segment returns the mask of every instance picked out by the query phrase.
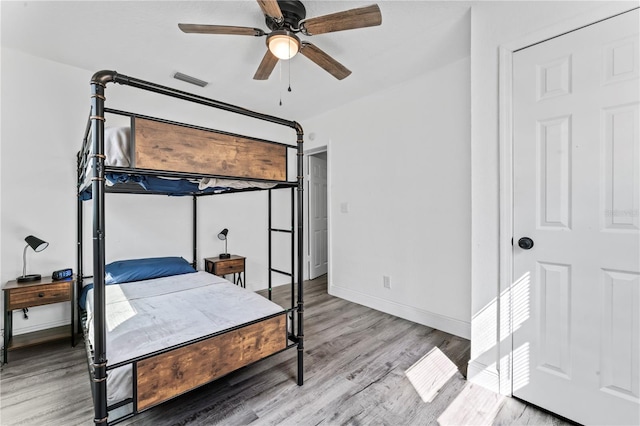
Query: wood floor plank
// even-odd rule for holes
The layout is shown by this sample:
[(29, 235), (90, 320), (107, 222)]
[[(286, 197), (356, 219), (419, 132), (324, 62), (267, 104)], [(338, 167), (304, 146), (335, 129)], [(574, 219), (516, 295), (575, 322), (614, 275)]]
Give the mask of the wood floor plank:
[(35, 347), (13, 352), (9, 364), (2, 366), (0, 381), (0, 424), (5, 425), (13, 424), (36, 425), (60, 425), (87, 424), (87, 419), (93, 419), (93, 413), (86, 357), (81, 349), (71, 347), (67, 342), (57, 342), (43, 346)]
[[(305, 385), (296, 386), (296, 350), (289, 350), (234, 372), (218, 380), (144, 412), (122, 423), (126, 425), (317, 425), (433, 425), (444, 422), (471, 421), (481, 419), (485, 422), (502, 425), (526, 424), (549, 425), (566, 425), (561, 419), (511, 398), (502, 399), (493, 393), (485, 394), (465, 380), (470, 344), (467, 340), (327, 295), (327, 276), (305, 283)], [(92, 425), (93, 412), (86, 357), (82, 343), (75, 347), (58, 342), (12, 352), (9, 364), (2, 366), (0, 381), (0, 425)], [(436, 348), (456, 366), (453, 376), (444, 382), (431, 401), (425, 403), (406, 375), (407, 370)], [(285, 307), (290, 307), (289, 285), (273, 289), (273, 300)]]

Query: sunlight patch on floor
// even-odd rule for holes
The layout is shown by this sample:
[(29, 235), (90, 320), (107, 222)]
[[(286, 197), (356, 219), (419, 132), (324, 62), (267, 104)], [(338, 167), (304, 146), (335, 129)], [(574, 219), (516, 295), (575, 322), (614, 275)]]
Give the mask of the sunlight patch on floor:
[(435, 347), (428, 353), (418, 361), (406, 370), (405, 374), (424, 402), (432, 402), (439, 391), (458, 370), (456, 366), (439, 348)]
[(493, 424), (504, 400), (505, 396), (493, 392), (481, 386), (468, 382), (455, 399), (440, 416), (437, 420), (439, 425), (443, 426), (456, 425), (489, 425)]

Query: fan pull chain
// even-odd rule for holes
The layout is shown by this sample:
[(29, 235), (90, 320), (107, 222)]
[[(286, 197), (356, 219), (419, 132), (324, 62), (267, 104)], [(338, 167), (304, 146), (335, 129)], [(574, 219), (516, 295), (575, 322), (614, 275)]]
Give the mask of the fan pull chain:
[[(289, 49), (288, 70), (288, 92), (292, 92), (291, 83), (291, 46), (289, 43)], [(280, 81), (279, 90), (279, 105), (282, 106), (282, 61), (279, 61), (279, 77)]]
[[(288, 88), (288, 92), (290, 92), (292, 91), (291, 86), (291, 59), (289, 59), (288, 62), (289, 71), (288, 74), (289, 85)], [(290, 45), (289, 48), (290, 50)]]
[(279, 102), (279, 106), (282, 106), (282, 65), (282, 61), (279, 61), (279, 76), (280, 84), (278, 85), (279, 87), (279, 95), (280, 99)]

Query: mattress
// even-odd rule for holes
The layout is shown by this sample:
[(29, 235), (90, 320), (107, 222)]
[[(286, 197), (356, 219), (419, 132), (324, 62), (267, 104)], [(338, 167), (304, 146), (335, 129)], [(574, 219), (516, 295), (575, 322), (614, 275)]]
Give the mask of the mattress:
[[(106, 299), (107, 356), (108, 364), (112, 365), (166, 348), (284, 311), (282, 307), (255, 293), (237, 286), (222, 278), (202, 271), (129, 283), (109, 285), (105, 287)], [(107, 383), (108, 405), (132, 397), (131, 365), (127, 365), (108, 371)], [(86, 301), (88, 338), (93, 339), (93, 289), (87, 293)]]

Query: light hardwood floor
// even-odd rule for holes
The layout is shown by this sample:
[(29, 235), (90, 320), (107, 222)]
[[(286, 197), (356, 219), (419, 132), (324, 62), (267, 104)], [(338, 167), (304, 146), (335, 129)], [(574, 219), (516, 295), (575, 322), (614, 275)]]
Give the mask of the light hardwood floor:
[[(296, 386), (296, 350), (290, 350), (233, 373), (219, 380), (145, 412), (123, 423), (127, 425), (344, 425), (490, 425), (565, 425), (562, 420), (512, 398), (504, 398), (466, 381), (464, 377), (469, 356), (469, 341), (455, 336), (401, 319), (328, 295), (326, 277), (305, 283), (305, 384), (301, 387)], [(2, 366), (0, 382), (0, 425), (92, 425), (93, 413), (86, 358), (82, 343), (73, 349), (65, 341), (9, 353), (9, 364)], [(280, 287), (274, 294), (274, 300), (287, 305)]]

